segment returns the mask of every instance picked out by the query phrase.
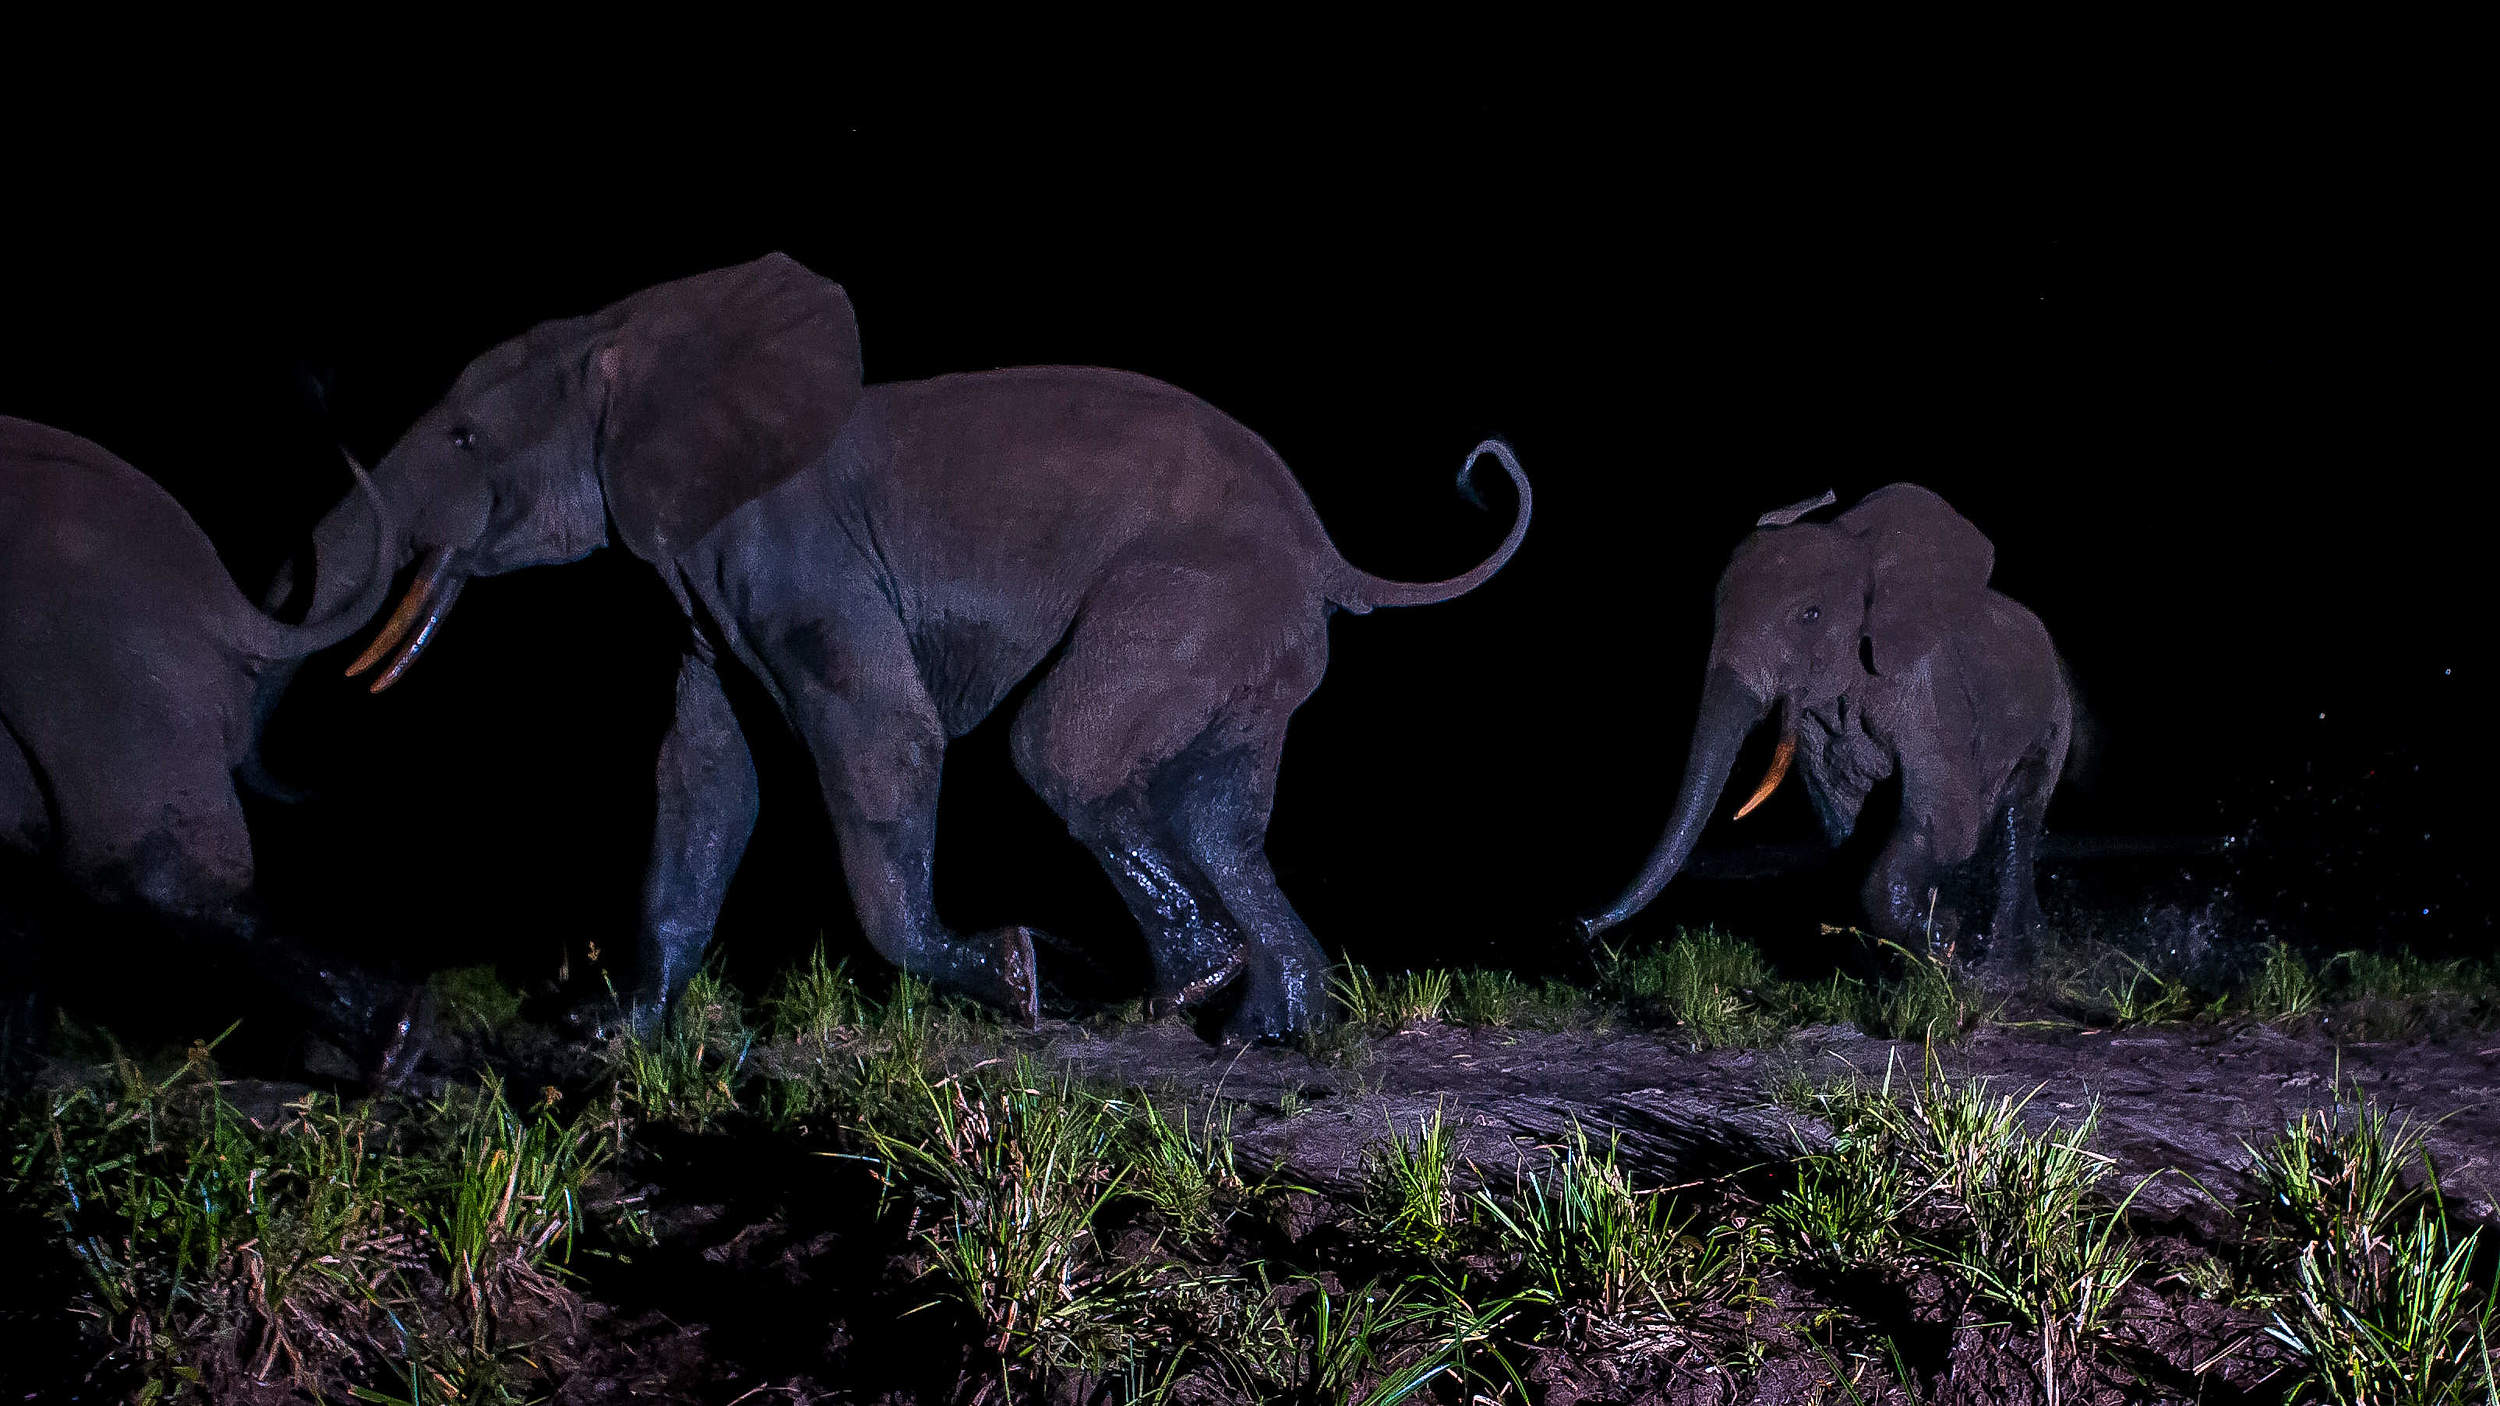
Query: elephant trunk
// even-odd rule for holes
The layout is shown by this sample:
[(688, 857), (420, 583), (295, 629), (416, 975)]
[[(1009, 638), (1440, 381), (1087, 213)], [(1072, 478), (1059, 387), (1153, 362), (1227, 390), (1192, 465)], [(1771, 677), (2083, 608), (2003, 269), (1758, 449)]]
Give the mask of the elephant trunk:
[(1668, 826), (1637, 879), (1605, 912), (1582, 920), (1584, 930), (1590, 937), (1620, 924), (1642, 910), (1678, 874), (1688, 858), (1728, 780), (1745, 737), (1769, 712), (1769, 704), (1726, 667), (1714, 667), (1705, 685), (1679, 796)]
[[(346, 540), (337, 541), (334, 550), (324, 551), (322, 566), (329, 589), (316, 602), (301, 625), (291, 625), (263, 616), (255, 616), (260, 626), (254, 652), (268, 662), (299, 659), (339, 643), (364, 627), (386, 599), (396, 562), (398, 535), (393, 516), (373, 481), (352, 454), (342, 453), (359, 489), (348, 501), (360, 509), (365, 550), (361, 573)], [(334, 510), (330, 517), (340, 517), (343, 510)]]

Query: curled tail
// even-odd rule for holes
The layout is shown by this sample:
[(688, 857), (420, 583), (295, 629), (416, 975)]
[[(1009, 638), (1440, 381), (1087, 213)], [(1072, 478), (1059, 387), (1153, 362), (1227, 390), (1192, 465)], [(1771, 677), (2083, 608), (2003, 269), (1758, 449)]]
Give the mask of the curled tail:
[(1532, 487), (1511, 448), (1500, 439), (1488, 439), (1471, 451), (1456, 477), (1460, 494), (1473, 504), (1483, 506), (1471, 480), (1476, 463), (1488, 453), (1500, 459), (1515, 488), (1518, 500), (1514, 521), (1501, 544), (1487, 558), (1466, 573), (1439, 581), (1410, 583), (1386, 580), (1344, 563), (1330, 598), (1344, 608), (1359, 614), (1380, 606), (1396, 607), (1431, 604), (1449, 600), (1475, 589), (1499, 571), (1515, 553), (1524, 538), (1532, 513)]

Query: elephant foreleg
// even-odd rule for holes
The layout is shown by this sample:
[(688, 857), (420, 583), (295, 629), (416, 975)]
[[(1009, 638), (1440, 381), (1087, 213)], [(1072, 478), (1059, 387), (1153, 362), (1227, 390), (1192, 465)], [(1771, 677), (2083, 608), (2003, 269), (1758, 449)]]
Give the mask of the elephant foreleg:
[(1033, 1024), (1038, 1018), (1038, 980), (1031, 931), (1017, 926), (970, 937), (953, 932), (937, 916), (933, 883), (937, 809), (947, 737), (935, 705), (924, 688), (899, 623), (864, 606), (857, 615), (800, 629), (774, 662), (785, 705), (814, 762), (847, 883), (866, 938), (888, 961), (935, 984), (999, 1006)]
[(656, 768), (657, 814), (642, 896), (639, 939), (640, 973), (629, 1017), (647, 1028), (678, 995), (702, 960), (732, 878), (753, 832), (759, 805), (758, 779), (744, 738), (713, 663), (691, 652), (680, 665), (674, 716), (661, 745)]
[(1893, 834), (1876, 859), (1861, 895), (1872, 928), (1881, 937), (1922, 953), (1938, 937), (1933, 926), (1947, 919), (1939, 902), (1942, 868), (1936, 861), (1932, 830), (1906, 808)]

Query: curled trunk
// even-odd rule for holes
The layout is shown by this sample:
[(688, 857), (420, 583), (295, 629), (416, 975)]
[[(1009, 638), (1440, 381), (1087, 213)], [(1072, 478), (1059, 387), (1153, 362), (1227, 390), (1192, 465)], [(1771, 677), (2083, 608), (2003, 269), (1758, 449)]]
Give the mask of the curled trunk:
[[(270, 662), (300, 659), (345, 640), (363, 627), (383, 605), (395, 567), (399, 536), (391, 514), (371, 478), (352, 455), (346, 458), (359, 490), (347, 500), (359, 510), (335, 509), (321, 526), (326, 534), (332, 522), (346, 516), (360, 520), (361, 534), (337, 533), (319, 547), (325, 590), (320, 592), (302, 624), (290, 625), (256, 614), (257, 629), (251, 646), (255, 654)], [(350, 554), (356, 545), (363, 547), (362, 559)]]

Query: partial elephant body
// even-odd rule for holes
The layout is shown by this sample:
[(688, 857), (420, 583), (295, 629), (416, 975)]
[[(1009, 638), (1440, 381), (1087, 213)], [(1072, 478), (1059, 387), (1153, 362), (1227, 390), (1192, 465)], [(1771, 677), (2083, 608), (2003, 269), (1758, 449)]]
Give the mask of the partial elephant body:
[[(342, 640), (375, 612), (389, 583), (373, 542), (357, 596), (322, 623), (290, 627), (264, 616), (235, 588), (207, 538), (174, 500), (152, 481), (85, 439), (27, 421), (0, 416), (0, 846), (18, 861), (55, 872), (76, 892), (107, 903), (134, 905), (192, 930), (252, 943), (253, 853), (232, 776), (254, 744), (253, 688), (260, 671)], [(254, 949), (293, 981), (305, 975), (290, 958)], [(296, 992), (338, 1015), (336, 995)]]
[[(1849, 838), (1873, 789), (1897, 774), (1901, 813), (1864, 889), (1868, 917), (1880, 935), (1902, 942), (1923, 933), (1948, 943), (1963, 935), (2002, 945), (2021, 939), (2036, 919), (2032, 871), (2048, 797), (2064, 764), (2074, 721), (2065, 676), (2046, 630), (2029, 610), (1987, 587), (1994, 551), (1986, 538), (1933, 494), (1912, 485), (1892, 485), (1828, 524), (1798, 522), (1819, 503), (1765, 516), (1766, 526), (1738, 549), (1721, 584), (1708, 679), (1675, 816), (1639, 880), (1588, 929), (1602, 932), (1645, 906), (1678, 873), (1721, 791), (1746, 732), (1776, 710), (1816, 811), (1833, 844)], [(1938, 906), (1949, 872), (1974, 860), (1991, 837), (1996, 899), (1982, 926), (1965, 934), (1959, 913)]]
[[(1038, 989), (1029, 931), (958, 935), (937, 918), (931, 878), (943, 751), (1039, 670), (1012, 732), (1016, 765), (1101, 862), (1148, 937), (1159, 995), (1190, 1005), (1232, 986), (1240, 1032), (1285, 1035), (1320, 1021), (1322, 954), (1277, 888), (1262, 849), (1285, 724), (1325, 668), (1328, 611), (1448, 599), (1486, 580), (1516, 548), (1530, 516), (1528, 485), (1506, 447), (1490, 444), (1521, 494), (1517, 520), (1493, 557), (1448, 583), (1381, 582), (1344, 564), (1285, 466), (1257, 436), (1192, 396), (1143, 377), (1092, 368), (1029, 368), (864, 388), (858, 381), (857, 332), (840, 288), (779, 255), (649, 289), (590, 317), (546, 324), (478, 359), (376, 473), (427, 568), (370, 660), (398, 651), (384, 687), (430, 639), (464, 575), (568, 559), (609, 536), (660, 571), (692, 626), (674, 722), (662, 746), (636, 1017), (656, 1015), (699, 961), (756, 818), (756, 772), (717, 671), (725, 655), (759, 678), (810, 753), (865, 934), (901, 967), (1032, 1016)], [(320, 603), (341, 590), (330, 562), (359, 515), (345, 506), (323, 525)]]
[[(872, 942), (903, 965), (1030, 1012), (1020, 935), (961, 938), (938, 921), (931, 884), (939, 772), (947, 742), (975, 727), (1037, 668), (1045, 673), (1017, 714), (1010, 744), (1020, 773), (1095, 854), (1148, 934), (1160, 996), (1195, 1002), (1239, 975), (1246, 960), (1314, 976), (1326, 962), (1280, 896), (1267, 903), (1260, 853), (1285, 724), (1321, 676), (1332, 593), (1356, 587), (1284, 465), (1255, 437), (1194, 397), (1143, 377), (1089, 368), (1032, 368), (869, 388), (831, 453), (738, 512), (675, 564), (678, 583), (703, 618), (724, 622), (727, 647), (764, 682), (814, 755), (855, 901)], [(1310, 1021), (1306, 980), (1260, 1017), (1280, 1032)], [(694, 959), (706, 917), (649, 960), (674, 966)], [(706, 874), (691, 886), (710, 895), (724, 883)]]

